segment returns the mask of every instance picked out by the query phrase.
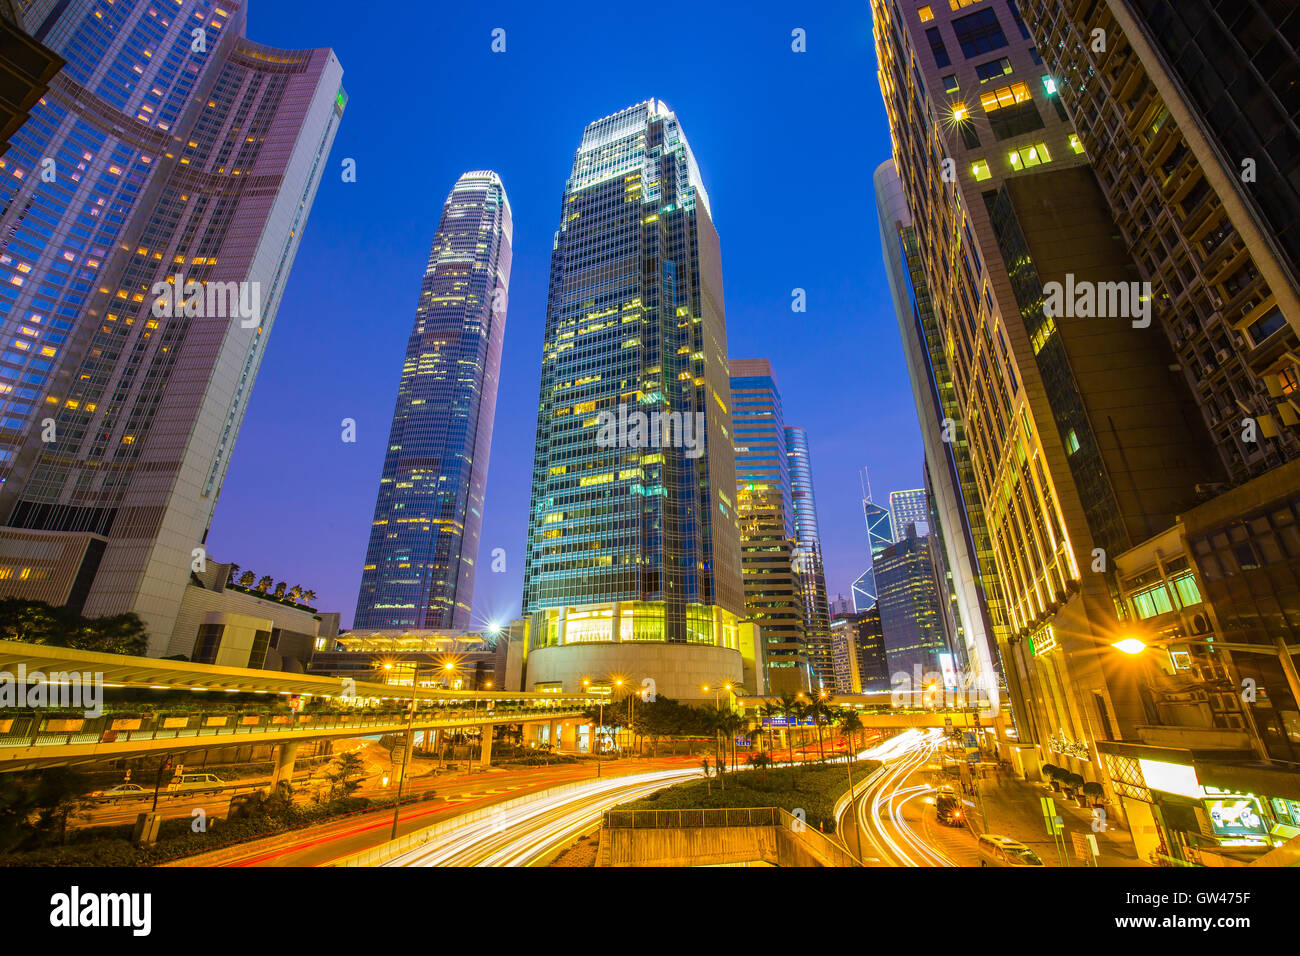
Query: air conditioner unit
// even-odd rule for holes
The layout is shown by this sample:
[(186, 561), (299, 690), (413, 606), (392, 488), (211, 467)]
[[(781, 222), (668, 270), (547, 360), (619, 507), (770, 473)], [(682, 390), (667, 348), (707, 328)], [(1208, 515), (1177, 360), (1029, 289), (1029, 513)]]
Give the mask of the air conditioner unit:
[(1211, 629), (1210, 621), (1207, 614), (1203, 613), (1197, 613), (1193, 615), (1191, 623), (1192, 633), (1197, 635), (1209, 633)]

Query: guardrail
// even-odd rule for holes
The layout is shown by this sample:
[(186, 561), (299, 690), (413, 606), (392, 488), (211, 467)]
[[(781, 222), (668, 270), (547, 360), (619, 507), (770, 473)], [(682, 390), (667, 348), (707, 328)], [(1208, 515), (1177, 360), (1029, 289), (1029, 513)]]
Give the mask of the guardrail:
[(590, 785), (592, 780), (583, 780), (534, 792), (453, 817), (448, 820), (415, 831), (366, 850), (342, 857), (324, 864), (329, 867), (373, 867), (378, 866), (434, 838), (464, 826), (489, 818), (510, 808), (541, 798), (559, 794)]
[(763, 826), (775, 826), (781, 823), (780, 815), (783, 811), (775, 807), (758, 808), (734, 808), (626, 810), (610, 810), (602, 813), (602, 826), (611, 829), (652, 829)]
[[(96, 718), (74, 718), (38, 715), (0, 719), (0, 748), (19, 748), (126, 743), (138, 741), (250, 735), (322, 730), (331, 731), (406, 726), (409, 713), (403, 708), (388, 712), (365, 714), (336, 713), (304, 716), (292, 714), (211, 714), (128, 716), (107, 714)], [(498, 707), (488, 710), (455, 709), (446, 711), (437, 708), (416, 713), (415, 727), (461, 726), (519, 720), (559, 720), (583, 715), (583, 711), (570, 709), (558, 711), (539, 707), (513, 708)]]

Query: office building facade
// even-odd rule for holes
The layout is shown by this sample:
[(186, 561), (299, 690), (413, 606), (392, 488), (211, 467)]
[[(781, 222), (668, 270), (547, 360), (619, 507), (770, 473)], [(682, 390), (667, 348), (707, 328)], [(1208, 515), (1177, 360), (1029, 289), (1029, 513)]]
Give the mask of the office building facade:
[(500, 178), (492, 171), (469, 171), (460, 177), (446, 199), (421, 286), (414, 324), (408, 340), (372, 524), (354, 623), (356, 627), (379, 629), (465, 628), (469, 625), (505, 326), (513, 228), (510, 206)]
[(924, 536), (929, 533), (930, 512), (925, 488), (890, 492), (890, 509), (892, 529), (894, 533), (893, 540), (896, 543), (906, 537), (907, 524), (915, 524), (917, 536)]
[(797, 551), (796, 570), (800, 578), (804, 604), (805, 638), (810, 669), (811, 688), (815, 691), (823, 687), (828, 690), (834, 686), (834, 666), (829, 630), (830, 620), (819, 526), (817, 516), (811, 457), (806, 430), (796, 426), (786, 426), (786, 442), (795, 515)]
[(245, 38), (246, 7), (195, 0), (164, 6), (142, 0), (103, 4), (76, 1), (27, 5), (26, 26), (34, 38), (67, 61), (0, 159), (0, 318), (7, 346), (0, 359), (0, 593), (69, 605), (90, 616), (135, 611), (149, 628), (151, 653), (160, 654), (171, 634), (186, 583), (202, 547), (262, 356), (345, 104), (341, 67), (331, 50), (292, 51), (262, 46)]
[(742, 567), (747, 615), (761, 628), (768, 687), (772, 692), (808, 690), (811, 678), (807, 639), (806, 598), (803, 591), (802, 554), (797, 536), (796, 506), (792, 484), (792, 464), (780, 393), (768, 359), (733, 359), (729, 361)]
[(705, 699), (702, 685), (739, 684), (754, 667), (753, 627), (740, 624), (745, 615), (719, 241), (698, 167), (676, 115), (659, 100), (649, 100), (587, 125), (564, 192), (560, 227), (555, 237), (546, 323), (523, 599), (530, 626), (526, 681), (571, 689), (616, 671), (633, 680), (654, 679), (660, 693), (680, 699)]

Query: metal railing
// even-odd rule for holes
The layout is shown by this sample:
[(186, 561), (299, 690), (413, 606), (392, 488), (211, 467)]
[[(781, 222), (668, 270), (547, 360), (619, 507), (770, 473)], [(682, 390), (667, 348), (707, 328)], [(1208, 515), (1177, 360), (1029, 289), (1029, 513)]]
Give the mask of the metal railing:
[(602, 821), (603, 827), (621, 829), (645, 829), (774, 826), (781, 825), (780, 808), (765, 807), (761, 808), (725, 808), (662, 810), (612, 810), (603, 812)]
[[(0, 749), (125, 743), (152, 740), (326, 731), (371, 730), (382, 727), (406, 728), (410, 716), (401, 708), (379, 713), (339, 713), (297, 715), (277, 713), (216, 715), (200, 712), (187, 715), (139, 715), (107, 713), (94, 719), (38, 715), (12, 718), (6, 732), (0, 734)], [(517, 720), (560, 720), (584, 715), (582, 710), (556, 710), (533, 707), (497, 707), (490, 710), (453, 709), (416, 711), (413, 727), (461, 726)], [(71, 722), (76, 728), (64, 727)]]

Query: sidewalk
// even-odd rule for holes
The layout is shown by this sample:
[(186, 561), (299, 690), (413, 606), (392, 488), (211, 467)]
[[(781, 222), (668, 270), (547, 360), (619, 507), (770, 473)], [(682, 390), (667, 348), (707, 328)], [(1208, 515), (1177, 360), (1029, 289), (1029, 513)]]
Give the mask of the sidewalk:
[[(982, 831), (1012, 837), (1033, 849), (1047, 866), (1061, 866), (1059, 845), (1063, 842), (1069, 866), (1092, 865), (1078, 858), (1071, 834), (1096, 835), (1098, 847), (1098, 865), (1107, 867), (1146, 866), (1138, 859), (1128, 830), (1111, 817), (1106, 818), (1104, 831), (1093, 831), (1094, 815), (1092, 810), (1083, 808), (1048, 786), (1018, 779), (1006, 772), (994, 772), (979, 782), (979, 793), (988, 819)], [(1051, 797), (1063, 822), (1062, 840), (1055, 840), (1047, 831), (1041, 803), (1042, 797)], [(975, 821), (979, 821), (981, 801), (967, 795), (966, 800), (974, 800)]]

